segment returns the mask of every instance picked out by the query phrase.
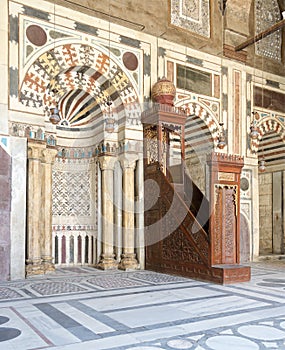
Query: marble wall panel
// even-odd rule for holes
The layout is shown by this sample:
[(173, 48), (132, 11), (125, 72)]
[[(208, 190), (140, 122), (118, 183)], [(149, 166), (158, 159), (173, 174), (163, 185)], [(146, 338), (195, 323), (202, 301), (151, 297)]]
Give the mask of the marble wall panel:
[(10, 275), (10, 246), (11, 242), (10, 237), (10, 223), (11, 191), (11, 158), (9, 154), (0, 145), (0, 224), (1, 222), (0, 229), (0, 280), (5, 280), (9, 279)]
[(26, 224), (26, 174), (27, 156), (26, 151), (27, 147), (27, 143), (26, 139), (17, 137), (10, 137), (9, 142), (9, 147), (12, 157), (12, 191), (11, 214), (11, 256), (13, 257), (11, 260), (11, 279), (21, 279), (25, 277), (25, 238), (26, 234), (25, 230)]

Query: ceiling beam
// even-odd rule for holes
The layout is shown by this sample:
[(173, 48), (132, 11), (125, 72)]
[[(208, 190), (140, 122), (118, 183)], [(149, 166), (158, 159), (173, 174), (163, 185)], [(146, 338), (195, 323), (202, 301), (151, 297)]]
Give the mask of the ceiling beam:
[(264, 38), (280, 29), (285, 26), (285, 19), (283, 19), (260, 33), (251, 38), (236, 46), (234, 47), (235, 51), (239, 51), (253, 44), (254, 43), (259, 41)]

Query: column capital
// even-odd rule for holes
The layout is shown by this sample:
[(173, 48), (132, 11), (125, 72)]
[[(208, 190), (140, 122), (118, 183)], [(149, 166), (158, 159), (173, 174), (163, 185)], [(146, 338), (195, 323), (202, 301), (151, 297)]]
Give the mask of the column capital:
[(137, 155), (132, 155), (134, 154), (128, 155), (130, 154), (125, 154), (121, 156), (120, 156), (119, 160), (123, 170), (128, 169), (128, 168), (134, 170), (136, 166), (136, 162), (138, 159)]
[(115, 163), (117, 159), (116, 157), (110, 156), (100, 156), (102, 157), (98, 157), (98, 159), (101, 171), (102, 170), (114, 170)]
[(44, 144), (40, 143), (32, 143), (28, 142), (28, 159), (41, 160), (43, 150), (47, 147)]
[(53, 164), (55, 160), (55, 158), (58, 152), (57, 149), (51, 148), (47, 148), (42, 151), (42, 161), (45, 163), (49, 164)]

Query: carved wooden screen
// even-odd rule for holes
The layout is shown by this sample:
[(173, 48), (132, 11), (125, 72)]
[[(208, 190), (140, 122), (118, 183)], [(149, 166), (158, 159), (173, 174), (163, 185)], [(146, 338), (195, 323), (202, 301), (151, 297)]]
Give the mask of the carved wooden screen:
[(215, 221), (214, 230), (213, 234), (215, 243), (213, 248), (215, 249), (214, 253), (213, 264), (235, 264), (237, 260), (236, 252), (237, 250), (236, 244), (237, 240), (236, 223), (237, 218), (236, 215), (236, 186), (229, 186), (215, 185), (215, 205), (214, 209)]

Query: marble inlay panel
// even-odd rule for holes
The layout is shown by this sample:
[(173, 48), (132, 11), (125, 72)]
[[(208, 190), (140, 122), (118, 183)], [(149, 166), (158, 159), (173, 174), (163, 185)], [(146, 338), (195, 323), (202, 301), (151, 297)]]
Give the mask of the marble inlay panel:
[(210, 17), (209, 0), (171, 0), (171, 24), (191, 31), (206, 37), (210, 37)]
[(139, 280), (157, 284), (171, 283), (184, 282), (189, 282), (189, 280), (185, 278), (181, 277), (174, 276), (161, 274), (155, 273), (143, 273), (136, 272), (138, 273), (131, 273), (130, 272), (129, 277), (139, 279)]
[(42, 295), (53, 295), (58, 294), (71, 293), (83, 291), (86, 290), (83, 288), (78, 286), (71, 283), (65, 283), (67, 282), (62, 283), (58, 282), (49, 282), (45, 283), (40, 283), (32, 284), (31, 287), (33, 290)]
[[(264, 1), (260, 0), (255, 0), (256, 33), (257, 34), (267, 29), (276, 23), (280, 20), (280, 9), (277, 0), (270, 0)], [(256, 52), (258, 55), (281, 61), (281, 49), (282, 39), (280, 30), (273, 33), (267, 37), (256, 43)]]
[(129, 279), (120, 277), (115, 277), (114, 275), (111, 279), (110, 276), (103, 276), (101, 277), (97, 277), (88, 279), (88, 283), (98, 286), (105, 289), (122, 288), (136, 286), (141, 286), (145, 284), (137, 281), (133, 281)]
[(0, 299), (12, 299), (21, 298), (22, 296), (22, 295), (13, 290), (9, 288), (1, 287), (0, 290)]

